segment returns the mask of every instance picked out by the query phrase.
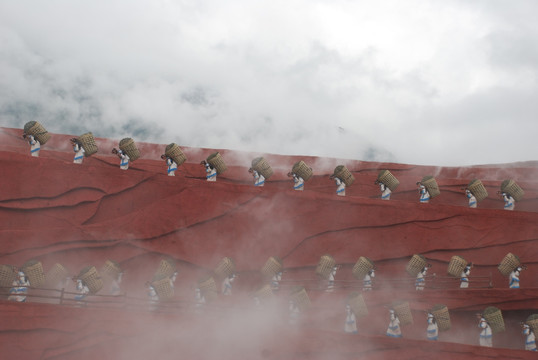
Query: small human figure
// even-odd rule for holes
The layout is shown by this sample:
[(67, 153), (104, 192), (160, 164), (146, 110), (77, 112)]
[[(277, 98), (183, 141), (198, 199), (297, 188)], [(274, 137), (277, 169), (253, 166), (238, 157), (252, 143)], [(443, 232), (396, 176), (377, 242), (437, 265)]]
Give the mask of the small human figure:
[(147, 293), (149, 298), (150, 310), (155, 310), (157, 307), (159, 299), (158, 295), (155, 288), (150, 282), (146, 282), (147, 289)]
[(472, 263), (469, 263), (462, 271), (461, 275), (460, 276), (460, 288), (468, 288), (469, 286), (469, 277), (472, 265)]
[(430, 197), (430, 195), (427, 189), (421, 182), (417, 182), (416, 185), (418, 186), (418, 190), (420, 195), (419, 201), (421, 202), (419, 203), (429, 203)]
[(169, 278), (170, 285), (173, 290), (174, 288), (174, 284), (177, 278), (178, 272), (179, 271), (174, 271), (174, 273)]
[(383, 200), (390, 200), (391, 192), (390, 188), (383, 183), (381, 182), (378, 183), (380, 184), (381, 198)]
[(253, 298), (254, 303), (254, 307), (257, 308), (261, 308), (262, 306), (262, 304), (259, 297), (255, 296)]
[(338, 267), (336, 266), (334, 266), (329, 274), (328, 279), (326, 292), (333, 292), (334, 290), (335, 276), (338, 269)]
[(210, 164), (206, 161), (204, 160), (199, 164), (204, 165), (206, 173), (206, 180), (211, 182), (215, 182), (217, 179), (217, 170)]
[(117, 295), (121, 294), (121, 290), (120, 285), (122, 281), (123, 273), (121, 271), (115, 279), (112, 279), (110, 286), (110, 294), (113, 295)]
[(171, 158), (163, 154), (162, 156), (161, 154), (161, 159), (165, 160), (165, 161), (167, 165), (167, 175), (170, 176), (175, 176), (175, 171), (176, 171), (178, 167), (176, 162)]
[(336, 177), (334, 177), (337, 188), (336, 189), (336, 194), (339, 196), (345, 196), (345, 193), (346, 185), (340, 178)]
[(125, 170), (126, 170), (129, 168), (129, 164), (130, 158), (122, 149), (118, 150), (114, 148), (113, 147), (112, 153), (117, 155), (120, 159), (120, 169)]
[(476, 208), (477, 206), (477, 202), (476, 198), (469, 189), (466, 189), (465, 192), (466, 196), (468, 199), (468, 204), (469, 208)]
[(282, 272), (279, 272), (273, 276), (271, 280), (271, 289), (274, 291), (278, 291), (279, 289), (279, 283), (282, 279)]
[(287, 174), (289, 176), (287, 177), (292, 177), (294, 182), (294, 190), (301, 191), (305, 190), (304, 189), (304, 179), (296, 174), (291, 172)]
[(250, 167), (249, 172), (253, 175), (254, 181), (254, 186), (261, 187), (263, 187), (265, 182), (265, 177), (257, 171), (251, 168)]
[(421, 291), (424, 290), (425, 286), (425, 275), (426, 277), (428, 267), (425, 267), (417, 274), (415, 283), (416, 289), (417, 291)]
[(428, 340), (432, 340), (434, 341), (438, 340), (438, 326), (433, 314), (429, 313), (428, 312), (427, 319), (427, 323), (426, 336)]
[(290, 325), (294, 325), (297, 324), (300, 316), (300, 310), (295, 301), (291, 300), (289, 302), (289, 323)]
[(89, 288), (88, 287), (85, 283), (85, 282), (80, 279), (76, 279), (76, 290), (78, 293), (78, 294), (74, 296), (74, 299), (78, 301), (83, 300), (90, 292)]
[(480, 320), (478, 326), (481, 330), (482, 329), (480, 333), (479, 342), (480, 346), (488, 347), (492, 347), (492, 330), (489, 324), (486, 320), (482, 315), (483, 314), (477, 314), (477, 316)]
[(523, 268), (519, 266), (516, 268), (510, 273), (509, 278), (509, 288), (512, 289), (519, 289), (520, 287), (520, 278), (519, 280), (520, 272), (521, 272)]
[(390, 337), (401, 338), (402, 336), (400, 325), (400, 322), (398, 317), (393, 309), (389, 309), (389, 317), (390, 321), (386, 332), (386, 335)]
[(533, 330), (529, 325), (524, 323), (522, 326), (522, 334), (526, 336), (525, 345), (525, 350), (532, 351), (537, 351), (535, 334)]
[(39, 157), (40, 147), (40, 143), (33, 135), (29, 135), (25, 133), (24, 132), (23, 136), (29, 143), (30, 144), (30, 148), (31, 156), (35, 157)]
[(235, 274), (232, 274), (228, 276), (223, 280), (221, 288), (222, 290), (222, 294), (228, 296), (232, 294), (232, 284), (236, 276)]
[(12, 282), (12, 286), (9, 291), (9, 295), (8, 300), (12, 301), (21, 302), (26, 302), (28, 289), (30, 283), (24, 272), (18, 271), (16, 279)]
[(82, 164), (84, 158), (85, 150), (80, 142), (77, 138), (72, 138), (71, 141), (73, 146), (73, 150), (75, 153), (73, 161), (73, 163), (80, 164)]
[(363, 291), (371, 291), (373, 286), (372, 283), (372, 278), (376, 277), (375, 276), (375, 272), (374, 269), (372, 269), (364, 276), (363, 281)]
[(203, 308), (206, 302), (205, 298), (200, 289), (200, 288), (197, 287), (195, 290), (195, 301), (196, 313), (200, 313), (203, 312)]
[(505, 192), (502, 192), (501, 195), (503, 197), (504, 203), (504, 210), (514, 210), (515, 206), (515, 199), (509, 194)]
[(359, 332), (357, 330), (356, 317), (349, 304), (347, 304), (346, 307), (346, 319), (344, 329), (345, 333), (349, 333), (356, 334)]

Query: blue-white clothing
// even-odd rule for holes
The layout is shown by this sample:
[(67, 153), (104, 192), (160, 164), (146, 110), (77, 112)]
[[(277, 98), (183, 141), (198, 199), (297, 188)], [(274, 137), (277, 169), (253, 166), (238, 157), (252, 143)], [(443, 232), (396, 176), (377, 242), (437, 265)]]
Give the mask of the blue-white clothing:
[(90, 291), (88, 287), (79, 279), (77, 280), (76, 289), (78, 293), (78, 294), (74, 296), (75, 300), (81, 300), (85, 298), (89, 293)]
[(375, 275), (373, 272), (371, 274), (367, 273), (363, 279), (363, 291), (371, 291), (372, 289), (372, 278), (376, 276)]
[(336, 194), (339, 196), (345, 196), (345, 191), (346, 185), (343, 181), (336, 177), (335, 180), (337, 188), (336, 190)]
[(85, 151), (83, 147), (80, 144), (76, 143), (75, 142), (73, 149), (75, 153), (73, 163), (80, 164), (83, 162)]
[(390, 316), (390, 320), (386, 333), (386, 335), (390, 337), (401, 338), (402, 336), (400, 325), (400, 322), (397, 316), (393, 313), (391, 313)]
[(469, 282), (470, 268), (466, 266), (460, 275), (460, 288), (468, 288), (469, 286)]
[(265, 182), (265, 177), (257, 172), (256, 170), (253, 170), (254, 184), (254, 186), (261, 187), (263, 187)]
[(424, 290), (425, 286), (425, 280), (424, 276), (426, 275), (426, 271), (422, 271), (417, 274), (415, 283), (416, 289), (416, 290), (420, 291)]
[(118, 150), (118, 154), (120, 158), (120, 169), (125, 170), (127, 170), (129, 166), (129, 163), (130, 159), (128, 155), (121, 150)]
[(515, 199), (509, 194), (503, 192), (502, 194), (504, 202), (504, 209), (507, 210), (514, 210), (515, 206)]
[(303, 191), (304, 189), (304, 179), (303, 179), (295, 174), (293, 174), (294, 186), (294, 190)]
[(168, 167), (167, 170), (168, 177), (169, 176), (175, 176), (175, 171), (176, 171), (178, 167), (175, 161), (174, 162), (171, 158), (167, 157), (166, 159), (166, 163)]
[(337, 267), (333, 267), (328, 277), (328, 282), (326, 292), (332, 292), (334, 289), (335, 275), (337, 271)]
[(207, 163), (205, 164), (206, 172), (206, 180), (211, 182), (215, 182), (217, 179), (217, 170), (209, 164)]
[(390, 188), (385, 185), (386, 184), (380, 183), (381, 199), (384, 200), (390, 200), (391, 192)]
[(512, 271), (509, 277), (509, 288), (512, 289), (519, 289), (520, 287), (520, 282), (519, 277), (520, 273), (519, 270), (515, 269), (517, 270)]
[(529, 325), (525, 324), (523, 327), (523, 333), (526, 337), (525, 344), (525, 350), (532, 351), (537, 351), (535, 333), (530, 329)]
[(227, 296), (232, 294), (232, 283), (234, 280), (235, 276), (232, 275), (225, 278), (222, 283), (222, 294)]
[(428, 324), (426, 331), (426, 336), (428, 340), (438, 340), (438, 326), (433, 316), (434, 315), (428, 314), (427, 322)]
[(478, 327), (482, 329), (480, 333), (480, 337), (479, 342), (480, 346), (491, 347), (492, 347), (492, 331), (490, 326), (484, 318), (481, 318)]
[(28, 135), (27, 138), (30, 145), (31, 156), (36, 157), (40, 156), (39, 155), (40, 149), (40, 142), (32, 135)]
[(279, 282), (281, 281), (282, 277), (282, 272), (279, 272), (272, 277), (271, 282), (271, 287), (273, 291), (275, 291), (279, 290)]
[(354, 313), (349, 305), (347, 305), (346, 308), (346, 320), (344, 328), (345, 333), (351, 333), (356, 334), (357, 332), (356, 317)]
[(472, 193), (471, 191), (467, 190), (466, 191), (466, 196), (468, 199), (468, 206), (471, 208), (476, 208), (477, 206), (477, 202), (476, 198)]
[(430, 197), (430, 195), (428, 191), (424, 185), (420, 184), (419, 183), (420, 203), (429, 203)]
[(28, 286), (30, 286), (30, 282), (24, 278), (26, 277), (24, 276), (19, 276), (17, 279), (12, 282), (12, 287), (10, 288), (8, 300), (12, 301), (21, 302), (26, 302), (26, 295), (28, 291)]

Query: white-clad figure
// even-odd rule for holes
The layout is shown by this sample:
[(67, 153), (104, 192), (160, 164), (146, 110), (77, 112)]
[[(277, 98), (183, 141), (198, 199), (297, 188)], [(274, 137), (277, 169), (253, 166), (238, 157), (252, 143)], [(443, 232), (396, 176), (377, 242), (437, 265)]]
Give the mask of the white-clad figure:
[(386, 333), (386, 335), (390, 337), (401, 338), (402, 336), (400, 325), (400, 322), (398, 318), (393, 309), (390, 309), (389, 312), (390, 316), (390, 320)]
[(205, 298), (202, 293), (200, 289), (200, 288), (197, 287), (195, 290), (195, 301), (196, 313), (200, 313), (203, 312), (203, 308), (206, 302)]
[(261, 308), (262, 306), (262, 304), (259, 298), (260, 297), (255, 296), (254, 298), (253, 296), (254, 306), (256, 308)]
[(468, 199), (468, 204), (469, 208), (477, 208), (477, 202), (476, 198), (472, 193), (470, 190), (466, 189), (465, 192)]
[(157, 308), (159, 299), (158, 295), (155, 288), (151, 283), (148, 282), (146, 283), (147, 287), (147, 292), (149, 299), (150, 310), (154, 310)]
[(329, 274), (328, 279), (326, 292), (333, 292), (334, 290), (335, 276), (338, 269), (338, 267), (336, 266), (334, 266)]
[(265, 177), (257, 171), (253, 169), (248, 170), (252, 173), (254, 180), (254, 186), (259, 187), (263, 187), (265, 183)]
[(480, 318), (478, 326), (481, 329), (479, 341), (480, 346), (488, 347), (492, 347), (492, 330), (489, 324), (486, 320), (485, 318), (480, 315)]
[(227, 296), (232, 294), (232, 284), (236, 276), (234, 275), (236, 274), (231, 274), (223, 280), (221, 288), (222, 292), (222, 294)]
[(120, 159), (120, 169), (125, 170), (126, 170), (129, 168), (129, 164), (130, 158), (124, 151), (113, 148), (112, 153), (117, 155)]
[(73, 298), (76, 300), (83, 300), (90, 292), (90, 291), (88, 287), (81, 279), (77, 279), (76, 282), (76, 290), (78, 294)]
[(462, 272), (460, 275), (460, 288), (468, 288), (469, 286), (469, 277), (471, 269), (471, 264), (468, 264), (462, 271)]
[(271, 280), (271, 289), (274, 291), (278, 291), (279, 289), (279, 284), (282, 279), (282, 272), (279, 272), (273, 276)]
[(174, 284), (177, 278), (178, 272), (179, 271), (174, 271), (174, 273), (169, 278), (170, 285), (173, 290), (174, 288)]
[(304, 189), (304, 179), (294, 173), (288, 173), (288, 176), (290, 176), (293, 178), (294, 184), (294, 190), (301, 191), (305, 190)]
[(289, 323), (290, 325), (294, 325), (297, 324), (300, 316), (300, 310), (295, 301), (291, 300), (289, 302)]
[(359, 332), (357, 330), (356, 317), (350, 306), (351, 305), (346, 305), (346, 320), (344, 328), (345, 333), (349, 333), (356, 334)]
[(420, 291), (424, 290), (425, 286), (425, 277), (427, 273), (427, 267), (425, 267), (417, 274), (415, 284), (417, 292), (418, 291)]
[(364, 276), (363, 281), (363, 291), (371, 291), (373, 286), (372, 282), (372, 278), (376, 277), (375, 276), (375, 272), (374, 269), (372, 269)]
[(23, 271), (18, 271), (16, 279), (12, 282), (12, 286), (9, 291), (9, 295), (8, 300), (12, 301), (21, 302), (26, 302), (28, 289), (30, 283)]
[(336, 194), (339, 196), (345, 196), (345, 191), (346, 185), (342, 180), (337, 177), (335, 177), (336, 187), (337, 185)]
[(73, 163), (80, 164), (84, 163), (83, 162), (85, 151), (83, 147), (77, 139), (71, 139), (71, 140), (73, 144), (73, 150), (75, 154), (74, 156)]
[(428, 340), (432, 340), (434, 341), (438, 340), (438, 326), (434, 317), (432, 313), (428, 313), (427, 318), (427, 323), (428, 323), (426, 331), (426, 336)]
[(40, 147), (40, 143), (33, 135), (29, 135), (23, 134), (23, 137), (26, 138), (30, 145), (30, 148), (31, 156), (35, 157), (39, 157)]
[(504, 210), (514, 210), (515, 206), (515, 200), (510, 194), (503, 192), (502, 192), (501, 196), (502, 195), (504, 202)]
[(537, 351), (535, 334), (528, 324), (523, 324), (523, 329), (522, 333), (526, 336), (525, 345), (525, 350), (532, 351)]
[(383, 200), (390, 200), (391, 192), (390, 188), (383, 183), (381, 182), (378, 183), (380, 184), (381, 198)]
[(420, 194), (420, 198), (419, 199), (420, 203), (429, 203), (430, 197), (430, 195), (427, 189), (422, 183), (418, 182), (417, 182), (419, 194)]
[(121, 290), (120, 285), (122, 281), (123, 273), (121, 271), (115, 279), (112, 279), (112, 281), (110, 285), (110, 294), (113, 295), (119, 295), (121, 294)]
[(162, 156), (161, 154), (161, 159), (165, 160), (167, 167), (167, 175), (170, 176), (175, 176), (175, 171), (176, 171), (178, 167), (176, 162), (171, 158), (163, 154)]
[(519, 289), (520, 287), (520, 278), (519, 280), (520, 273), (522, 270), (522, 268), (520, 267), (515, 268), (510, 274), (509, 279), (509, 288), (512, 289)]
[(200, 163), (203, 165), (204, 165), (206, 173), (206, 180), (210, 182), (215, 182), (217, 179), (217, 170), (210, 164), (206, 161), (204, 160)]

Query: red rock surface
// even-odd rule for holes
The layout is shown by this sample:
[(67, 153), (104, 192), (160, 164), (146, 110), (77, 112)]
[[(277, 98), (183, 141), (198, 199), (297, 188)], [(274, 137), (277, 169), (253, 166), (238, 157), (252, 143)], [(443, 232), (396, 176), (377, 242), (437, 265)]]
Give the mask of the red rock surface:
[[(46, 272), (54, 263), (61, 263), (74, 275), (87, 264), (100, 268), (107, 259), (118, 261), (125, 271), (122, 289), (127, 295), (117, 298), (91, 296), (85, 308), (73, 307), (73, 301), (41, 298), (58, 294), (42, 290), (32, 290), (27, 304), (0, 301), (0, 342), (4, 358), (45, 359), (134, 359), (161, 358), (218, 359), (257, 358), (277, 359), (430, 358), (531, 358), (534, 354), (524, 351), (519, 323), (538, 310), (538, 162), (453, 168), (246, 153), (219, 149), (229, 169), (214, 183), (208, 183), (199, 162), (216, 150), (183, 148), (188, 160), (173, 177), (166, 176), (164, 162), (158, 158), (166, 145), (137, 143), (142, 155), (126, 172), (119, 169), (119, 159), (109, 153), (118, 141), (97, 138), (99, 152), (78, 165), (72, 163), (71, 135), (54, 134), (37, 159), (29, 156), (29, 146), (20, 138), (21, 130), (0, 128), (0, 240), (0, 264), (22, 265), (26, 260), (40, 259)], [(214, 268), (224, 256), (234, 258), (238, 275), (231, 298), (221, 297), (202, 314), (193, 314), (194, 285), (199, 276)], [(345, 296), (362, 285), (352, 278), (351, 268), (360, 256), (367, 256), (376, 263), (375, 291), (363, 294), (370, 314), (359, 321), (359, 335), (343, 334)], [(174, 299), (155, 311), (149, 311), (144, 287), (164, 257), (176, 259), (180, 273)], [(254, 308), (251, 294), (261, 283), (259, 271), (270, 255), (282, 257), (286, 271), (275, 303), (261, 311)], [(475, 313), (491, 305), (502, 309), (507, 331), (494, 335), (494, 349), (479, 348)], [(415, 323), (403, 328), (403, 340), (384, 337), (387, 324), (387, 308), (393, 300), (409, 300)], [(424, 311), (438, 303), (446, 304), (451, 312), (452, 328), (440, 335), (441, 342), (424, 342), (426, 324)], [(305, 285), (313, 304), (296, 327), (287, 325), (287, 295), (290, 285)], [(333, 294), (320, 291), (314, 270), (321, 255), (329, 253), (341, 264)], [(508, 290), (508, 280), (497, 271), (497, 265), (508, 251), (519, 256), (528, 269), (521, 274), (522, 289)], [(412, 254), (423, 254), (432, 265), (425, 292), (416, 292), (405, 267)], [(447, 263), (454, 254), (474, 263), (470, 289), (458, 290), (459, 281), (446, 276)], [(524, 199), (516, 204), (516, 211), (502, 211), (503, 201), (495, 195), (502, 180), (513, 179), (525, 190)], [(255, 188), (247, 171), (251, 159), (263, 155), (276, 171), (263, 188)], [(286, 174), (297, 160), (303, 160), (315, 171), (303, 192), (295, 192)], [(380, 169), (389, 169), (401, 182), (389, 202), (379, 200), (379, 188), (373, 183)], [(345, 164), (355, 176), (355, 183), (346, 189), (346, 198), (336, 197), (334, 182), (327, 177), (338, 164)], [(469, 209), (461, 188), (475, 178), (481, 179), (490, 194), (476, 209)], [(435, 175), (442, 193), (428, 204), (419, 204), (415, 183), (426, 175)]]

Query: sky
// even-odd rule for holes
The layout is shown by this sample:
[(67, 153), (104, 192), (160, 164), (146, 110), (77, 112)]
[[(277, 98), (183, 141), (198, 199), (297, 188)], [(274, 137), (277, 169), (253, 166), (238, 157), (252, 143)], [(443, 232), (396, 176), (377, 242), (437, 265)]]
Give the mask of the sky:
[(0, 0), (0, 126), (22, 128), (27, 121), (37, 120), (52, 132), (78, 135), (91, 130), (96, 137), (123, 138), (166, 144), (173, 142), (186, 146), (292, 155), (312, 155), (337, 158), (430, 165), (458, 166), (538, 160), (538, 46), (538, 2), (530, 0), (439, 1), (395, 0), (363, 1), (341, 0), (103, 0), (83, 1), (61, 0)]

